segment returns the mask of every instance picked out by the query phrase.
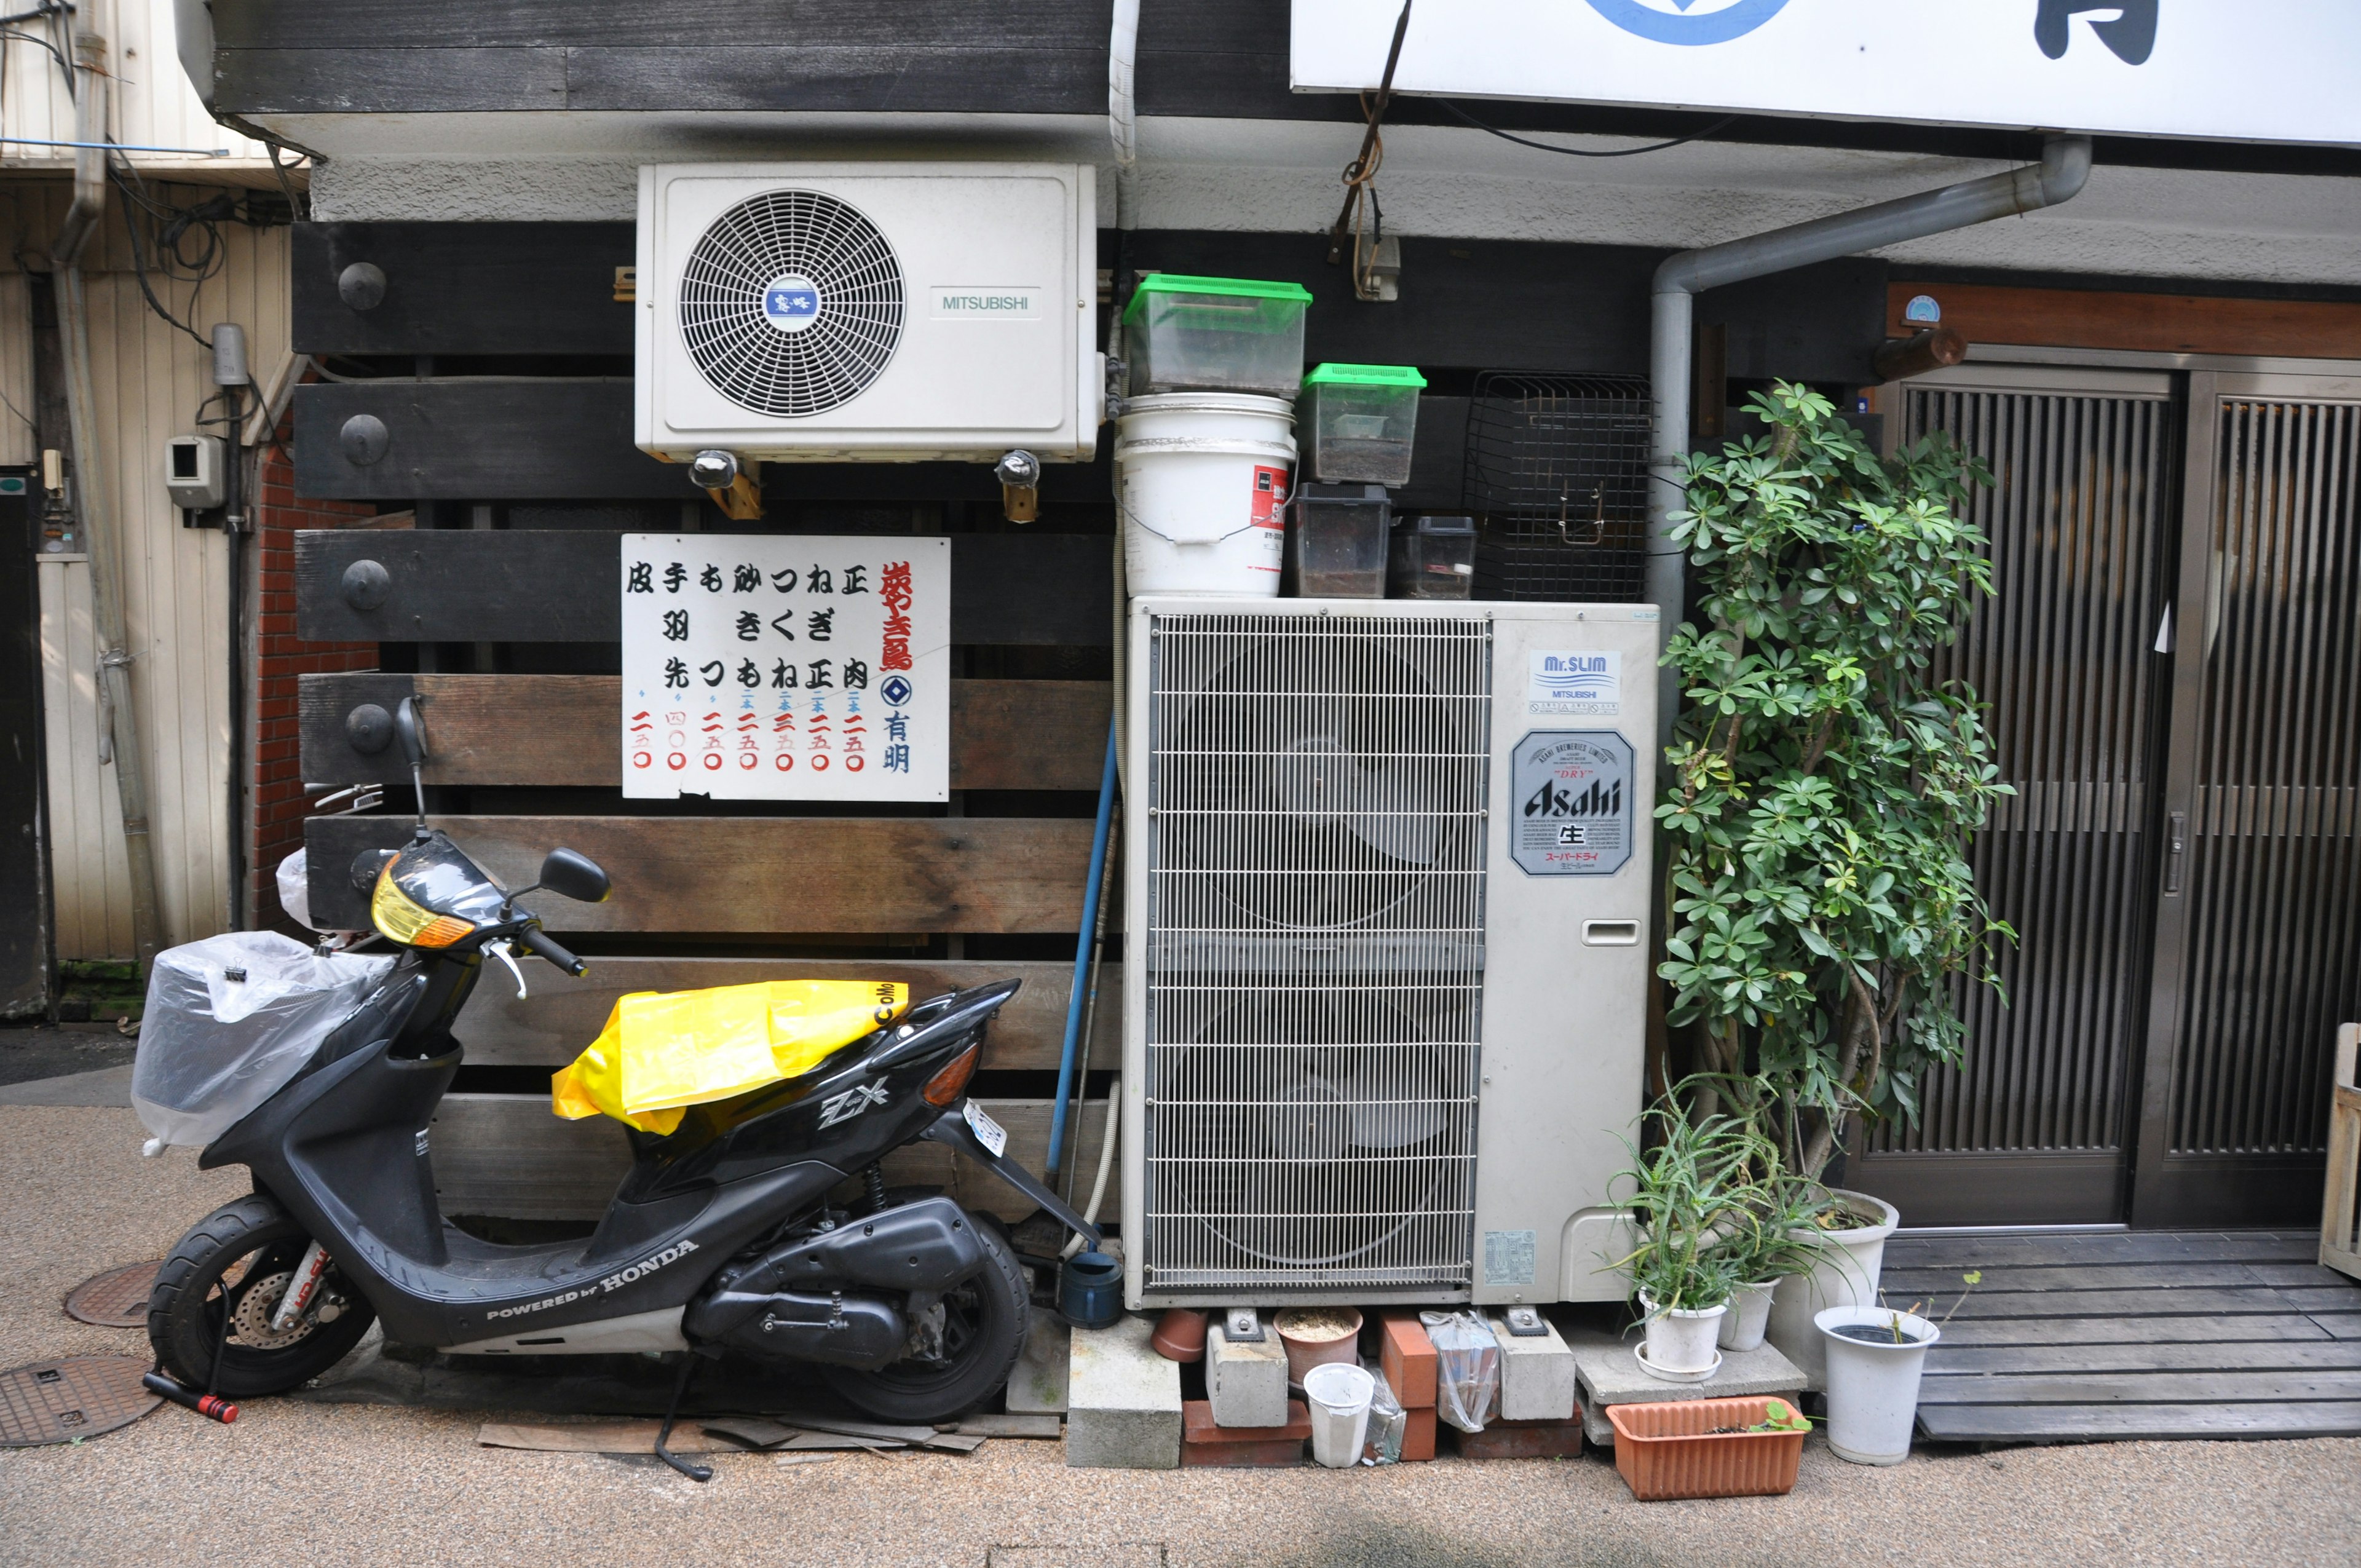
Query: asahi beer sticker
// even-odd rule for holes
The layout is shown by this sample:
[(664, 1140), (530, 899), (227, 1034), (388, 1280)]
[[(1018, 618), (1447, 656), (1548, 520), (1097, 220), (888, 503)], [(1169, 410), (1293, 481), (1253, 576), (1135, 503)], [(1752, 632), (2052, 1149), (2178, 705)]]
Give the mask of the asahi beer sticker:
[(1615, 731), (1530, 731), (1518, 743), (1512, 761), (1510, 836), (1511, 859), (1531, 875), (1609, 875), (1620, 870), (1631, 858), (1633, 841), (1632, 747)]
[(1533, 715), (1603, 718), (1620, 716), (1621, 653), (1617, 651), (1534, 650), (1530, 654), (1531, 668), (1527, 710)]

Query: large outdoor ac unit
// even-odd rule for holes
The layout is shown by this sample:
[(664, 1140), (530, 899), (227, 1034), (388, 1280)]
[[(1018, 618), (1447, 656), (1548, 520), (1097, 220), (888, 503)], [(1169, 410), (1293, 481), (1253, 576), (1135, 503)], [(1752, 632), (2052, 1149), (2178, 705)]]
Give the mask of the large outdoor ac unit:
[(1620, 1235), (1607, 1192), (1642, 1106), (1658, 621), (1648, 606), (1144, 598), (1132, 603), (1128, 642), (1123, 1234), (1130, 1306), (1608, 1299), (1625, 1292), (1609, 1265)]
[(994, 459), (1016, 447), (1050, 461), (1089, 461), (1104, 404), (1103, 358), (1093, 348), (1096, 278), (1093, 170), (1064, 164), (905, 164), (873, 163), (656, 165), (641, 170), (636, 285), (636, 444), (675, 460), (711, 447), (774, 461)]

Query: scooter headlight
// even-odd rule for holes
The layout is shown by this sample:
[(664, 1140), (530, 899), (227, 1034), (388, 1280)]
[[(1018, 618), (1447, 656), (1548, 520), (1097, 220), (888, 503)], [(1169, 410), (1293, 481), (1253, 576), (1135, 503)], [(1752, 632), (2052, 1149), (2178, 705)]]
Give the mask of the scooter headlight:
[(446, 947), (473, 933), (473, 923), (452, 916), (439, 916), (416, 903), (401, 891), (393, 879), (394, 861), (390, 859), (377, 880), (371, 897), (371, 921), (379, 933), (398, 944), (419, 948), (436, 948)]

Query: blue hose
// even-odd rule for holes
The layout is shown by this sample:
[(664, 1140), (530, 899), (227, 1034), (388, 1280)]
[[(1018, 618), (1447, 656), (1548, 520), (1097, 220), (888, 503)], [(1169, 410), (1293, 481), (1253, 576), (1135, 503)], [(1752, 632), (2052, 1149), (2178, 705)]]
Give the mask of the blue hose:
[(1053, 1178), (1061, 1167), (1067, 1108), (1078, 1066), (1077, 1058), (1086, 997), (1087, 970), (1093, 942), (1117, 778), (1116, 730), (1111, 718), (1076, 954), (1074, 972), (1052, 1117), (1046, 1170)]

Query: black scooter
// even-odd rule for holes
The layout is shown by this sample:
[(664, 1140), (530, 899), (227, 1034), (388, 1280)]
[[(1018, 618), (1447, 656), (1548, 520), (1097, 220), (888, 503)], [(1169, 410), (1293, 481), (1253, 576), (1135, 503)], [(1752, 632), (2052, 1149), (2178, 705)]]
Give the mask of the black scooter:
[[(436, 1199), (427, 1127), (464, 1055), (450, 1028), (491, 954), (513, 965), (518, 948), (579, 977), (588, 966), (542, 932), (540, 923), (423, 817), (402, 850), (363, 852), (354, 880), (368, 876), (376, 930), (405, 950), (360, 1007), (325, 1034), (302, 1072), (202, 1152), (200, 1166), (247, 1165), (256, 1191), (199, 1221), (162, 1264), (148, 1308), (148, 1332), (160, 1364), (187, 1388), (245, 1398), (295, 1387), (346, 1356), (377, 1317), (390, 1339), (464, 1354), (512, 1355), (689, 1351), (673, 1395), (675, 1409), (700, 1355), (808, 1363), (852, 1406), (891, 1421), (934, 1422), (969, 1410), (1004, 1385), (1022, 1350), (1030, 1319), (1025, 1276), (998, 1223), (941, 1196), (890, 1193), (877, 1162), (904, 1145), (931, 1139), (975, 1160), (1095, 1245), (1099, 1232), (1011, 1159), (1003, 1132), (964, 1098), (992, 1018), (1020, 984), (1006, 981), (923, 1001), (799, 1077), (687, 1111), (669, 1135), (631, 1131), (633, 1163), (589, 1239), (511, 1246), (479, 1240), (444, 1219)], [(609, 896), (608, 876), (587, 858), (561, 848), (550, 853), (533, 889), (593, 903)], [(405, 701), (396, 725), (415, 768), (424, 751), (414, 707)], [(829, 1194), (856, 1176), (863, 1196), (847, 1206)], [(657, 1451), (684, 1474), (708, 1475), (664, 1450)]]

